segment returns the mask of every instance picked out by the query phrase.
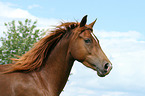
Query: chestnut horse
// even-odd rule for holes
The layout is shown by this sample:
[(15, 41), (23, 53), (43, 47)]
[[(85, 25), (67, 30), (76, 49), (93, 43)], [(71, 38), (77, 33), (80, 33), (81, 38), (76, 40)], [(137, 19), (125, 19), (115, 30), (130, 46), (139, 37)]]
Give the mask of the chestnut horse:
[(75, 60), (79, 61), (80, 62), (86, 66), (96, 71), (97, 71), (98, 76), (103, 77), (109, 73), (112, 68), (112, 64), (102, 50), (100, 46), (99, 41), (93, 32), (93, 26), (96, 21), (96, 20), (90, 24), (86, 25), (87, 20), (87, 16), (88, 15), (84, 16), (80, 23), (76, 22), (71, 22), (63, 23), (55, 28), (49, 35), (43, 38), (38, 42), (35, 44), (33, 48), (21, 57), (18, 59), (14, 59), (15, 63), (14, 64), (0, 65), (0, 96), (59, 96), (65, 85), (69, 76), (72, 67)]

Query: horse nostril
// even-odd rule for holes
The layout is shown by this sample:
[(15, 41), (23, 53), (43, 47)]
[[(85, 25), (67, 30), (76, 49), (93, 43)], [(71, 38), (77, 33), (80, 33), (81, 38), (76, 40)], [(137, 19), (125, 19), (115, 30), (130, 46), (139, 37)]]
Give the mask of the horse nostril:
[(105, 71), (108, 71), (109, 65), (109, 63), (106, 63), (104, 66)]
[(104, 73), (104, 74), (108, 74), (110, 72), (112, 68), (112, 64), (111, 63), (107, 63), (105, 64), (104, 65), (104, 71), (103, 69)]

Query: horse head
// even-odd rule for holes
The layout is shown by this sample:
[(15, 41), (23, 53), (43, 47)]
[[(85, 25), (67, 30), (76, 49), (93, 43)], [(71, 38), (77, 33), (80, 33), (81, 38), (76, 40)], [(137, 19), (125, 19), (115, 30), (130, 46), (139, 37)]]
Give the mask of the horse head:
[(74, 34), (70, 42), (70, 51), (69, 51), (73, 58), (78, 61), (82, 63), (86, 66), (93, 69), (93, 70), (97, 71), (98, 76), (102, 77), (106, 76), (110, 72), (112, 68), (112, 64), (107, 57), (103, 51), (99, 43), (99, 42), (98, 38), (94, 35), (93, 30), (93, 25), (95, 24), (96, 20), (90, 24), (88, 25), (86, 25), (87, 20), (87, 16), (88, 15), (84, 16), (79, 24), (80, 25), (71, 31), (74, 33)]

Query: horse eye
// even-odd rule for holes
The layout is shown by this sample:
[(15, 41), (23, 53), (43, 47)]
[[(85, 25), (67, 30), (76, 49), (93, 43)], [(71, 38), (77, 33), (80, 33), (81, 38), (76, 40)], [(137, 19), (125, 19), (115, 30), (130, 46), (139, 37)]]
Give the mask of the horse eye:
[(86, 44), (87, 43), (91, 43), (92, 42), (91, 38), (88, 38), (84, 40)]

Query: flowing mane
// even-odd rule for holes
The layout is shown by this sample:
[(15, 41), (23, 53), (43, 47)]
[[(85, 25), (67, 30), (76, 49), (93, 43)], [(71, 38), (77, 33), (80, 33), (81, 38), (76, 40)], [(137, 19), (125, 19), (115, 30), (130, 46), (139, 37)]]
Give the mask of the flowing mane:
[(45, 59), (48, 58), (49, 55), (56, 45), (64, 35), (65, 34), (70, 30), (75, 28), (80, 24), (76, 22), (69, 22), (65, 23), (62, 23), (61, 25), (54, 27), (56, 28), (52, 31), (49, 32), (51, 33), (47, 36), (43, 38), (38, 42), (34, 45), (32, 49), (18, 59), (11, 59), (17, 62), (15, 64), (11, 64), (11, 65), (8, 69), (7, 71), (6, 69), (6, 74), (7, 72), (24, 71), (28, 72), (38, 69), (40, 69), (41, 66), (43, 66)]
[(16, 62), (14, 64), (0, 65), (0, 96), (37, 96), (59, 96), (65, 86), (75, 61), (77, 60), (85, 66), (90, 68), (97, 72), (98, 76), (102, 77), (106, 76), (110, 72), (112, 68), (112, 64), (111, 63), (103, 51), (100, 45), (96, 39), (97, 39), (93, 33), (93, 26), (96, 21), (96, 20), (88, 25), (86, 24), (87, 22), (87, 15), (86, 15), (82, 18), (81, 22), (67, 22), (55, 27), (54, 30), (50, 31), (50, 34), (38, 41), (31, 50), (17, 59), (12, 59)]

